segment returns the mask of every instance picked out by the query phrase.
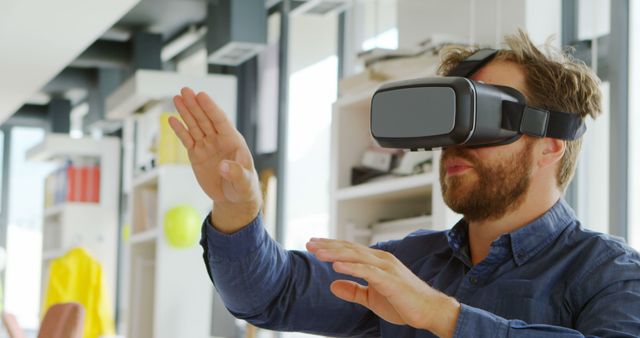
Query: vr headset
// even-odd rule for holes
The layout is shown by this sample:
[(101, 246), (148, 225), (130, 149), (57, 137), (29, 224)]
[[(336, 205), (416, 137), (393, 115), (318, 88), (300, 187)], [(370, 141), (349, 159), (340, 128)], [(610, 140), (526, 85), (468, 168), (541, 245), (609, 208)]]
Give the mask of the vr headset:
[(468, 79), (472, 74), (496, 56), (497, 50), (481, 49), (464, 60), (446, 77), (433, 77), (389, 83), (380, 87), (373, 96), (371, 102), (371, 134), (382, 147), (416, 150), (421, 149), (445, 148), (451, 146), (465, 146), (476, 147), (501, 145), (515, 142), (524, 134), (539, 137), (550, 137), (565, 140), (574, 140), (582, 136), (587, 129), (579, 114), (554, 111), (528, 106), (523, 95), (514, 88), (488, 84)]

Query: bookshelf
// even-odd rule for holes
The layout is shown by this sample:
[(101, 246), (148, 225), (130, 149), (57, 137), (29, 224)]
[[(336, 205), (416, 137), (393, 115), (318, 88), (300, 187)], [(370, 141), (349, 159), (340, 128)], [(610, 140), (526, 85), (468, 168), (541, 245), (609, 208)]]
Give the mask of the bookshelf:
[(210, 200), (199, 187), (190, 167), (186, 165), (164, 165), (133, 179), (131, 209), (133, 213), (132, 231), (127, 244), (129, 251), (128, 266), (128, 294), (127, 336), (141, 338), (150, 337), (209, 337), (213, 289), (202, 260), (202, 251), (196, 240), (190, 248), (174, 248), (167, 241), (163, 230), (164, 214), (173, 207), (186, 204), (195, 208), (203, 218), (211, 208)]
[[(424, 228), (438, 230), (449, 228), (458, 220), (457, 215), (447, 207), (442, 199), (439, 183), (439, 168), (440, 150), (433, 151), (431, 170), (408, 176), (389, 176), (382, 179), (376, 179), (356, 185), (351, 185), (351, 168), (359, 165), (364, 152), (374, 141), (370, 133), (370, 101), (375, 91), (382, 83), (360, 88), (356, 91), (345, 92), (333, 105), (331, 147), (330, 212), (331, 235), (336, 238), (358, 242), (362, 244), (369, 245), (381, 240), (398, 239), (413, 231)], [(390, 81), (410, 78), (411, 74), (400, 74)], [(435, 69), (428, 66), (424, 69)], [(420, 74), (425, 77), (430, 74)]]
[(138, 70), (106, 99), (106, 114), (109, 119), (122, 121), (123, 129), (123, 222), (127, 227), (129, 235), (123, 246), (120, 284), (118, 333), (127, 337), (146, 338), (169, 338), (178, 337), (209, 338), (216, 329), (212, 326), (222, 319), (223, 324), (234, 326), (234, 322), (229, 320), (230, 315), (222, 316), (212, 311), (222, 303), (209, 278), (202, 257), (202, 250), (197, 241), (187, 248), (177, 248), (170, 245), (163, 229), (165, 212), (179, 205), (188, 205), (196, 209), (202, 221), (212, 207), (211, 200), (202, 192), (188, 163), (186, 152), (167, 124), (167, 114), (176, 114), (171, 98), (184, 86), (209, 93), (233, 122), (236, 118), (236, 77), (229, 75), (209, 74), (205, 76), (195, 76), (173, 72), (146, 70)]
[[(83, 246), (102, 266), (110, 304), (115, 304), (117, 273), (118, 198), (118, 189), (120, 181), (120, 139), (111, 137), (105, 137), (100, 139), (86, 138), (75, 139), (66, 134), (47, 134), (41, 143), (28, 150), (27, 159), (31, 161), (44, 161), (58, 164), (57, 174), (65, 177), (55, 177), (58, 182), (56, 187), (49, 186), (49, 180), (43, 183), (47, 185), (47, 195), (52, 194), (51, 188), (56, 188), (56, 196), (46, 196), (43, 224), (42, 278), (41, 283), (43, 297), (48, 283), (48, 271), (51, 261), (63, 255), (75, 246)], [(90, 159), (92, 163), (97, 163), (99, 170), (99, 179), (95, 174), (94, 192), (97, 196), (90, 201), (77, 199), (70, 201), (71, 194), (66, 191), (71, 185), (66, 184), (72, 179), (64, 169), (69, 159), (75, 160)], [(84, 178), (76, 178), (85, 185)], [(75, 185), (80, 189), (85, 189), (83, 186)], [(60, 178), (64, 178), (61, 187)]]

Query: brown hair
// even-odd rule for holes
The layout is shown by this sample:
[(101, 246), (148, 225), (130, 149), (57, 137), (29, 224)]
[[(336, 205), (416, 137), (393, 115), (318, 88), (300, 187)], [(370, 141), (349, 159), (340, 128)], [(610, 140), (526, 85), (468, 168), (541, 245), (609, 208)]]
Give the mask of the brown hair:
[[(525, 79), (527, 104), (536, 107), (579, 114), (584, 120), (588, 115), (595, 119), (602, 111), (600, 81), (592, 69), (579, 60), (572, 57), (567, 51), (563, 51), (553, 47), (548, 42), (543, 46), (543, 50), (535, 46), (525, 32), (519, 29), (516, 34), (505, 37), (506, 48), (500, 50), (496, 55), (495, 60), (514, 62), (524, 67), (525, 73)], [(582, 142), (582, 138), (572, 141), (567, 141), (566, 148), (557, 175), (557, 184), (561, 191), (565, 190), (573, 176)], [(477, 47), (461, 46), (446, 46), (440, 53), (441, 63), (438, 69), (438, 74), (445, 75), (455, 68), (458, 64), (478, 49)]]

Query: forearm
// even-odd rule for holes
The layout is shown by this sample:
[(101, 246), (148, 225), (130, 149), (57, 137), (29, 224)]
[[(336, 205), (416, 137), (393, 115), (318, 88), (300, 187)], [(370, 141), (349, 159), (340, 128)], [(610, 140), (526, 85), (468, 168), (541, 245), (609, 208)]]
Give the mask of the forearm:
[[(244, 319), (258, 326), (276, 330), (308, 332), (329, 335), (344, 335), (363, 334), (377, 330), (377, 319), (364, 308), (341, 301), (330, 293), (329, 284), (338, 277), (328, 264), (317, 261), (310, 253), (295, 251), (286, 251), (270, 238), (262, 226), (260, 215), (239, 231), (229, 235), (224, 234), (212, 228), (203, 227), (203, 239), (201, 243), (205, 251), (205, 262), (210, 275), (227, 308), (238, 318)], [(328, 320), (319, 321), (320, 316)]]
[[(268, 302), (273, 295), (268, 294), (280, 288), (279, 281), (275, 276), (282, 276), (282, 271), (288, 264), (285, 253), (271, 242), (262, 228), (260, 215), (243, 225), (240, 229), (229, 234), (225, 233), (207, 221), (203, 224), (203, 239), (201, 243), (204, 249), (205, 263), (214, 284), (228, 308), (232, 311), (237, 313), (248, 314), (261, 311), (259, 303)], [(215, 219), (212, 214), (208, 219)]]
[(210, 218), (210, 223), (215, 224), (215, 228), (219, 231), (225, 234), (231, 234), (240, 230), (246, 225), (251, 223), (259, 214), (261, 206), (261, 201), (254, 201), (256, 202), (240, 203), (221, 203), (219, 202), (214, 204)]
[(434, 289), (431, 289), (431, 294), (427, 295), (428, 303), (422, 316), (422, 323), (421, 328), (426, 330), (434, 334), (439, 337), (445, 337), (449, 338), (454, 336), (461, 309), (461, 305), (456, 299)]

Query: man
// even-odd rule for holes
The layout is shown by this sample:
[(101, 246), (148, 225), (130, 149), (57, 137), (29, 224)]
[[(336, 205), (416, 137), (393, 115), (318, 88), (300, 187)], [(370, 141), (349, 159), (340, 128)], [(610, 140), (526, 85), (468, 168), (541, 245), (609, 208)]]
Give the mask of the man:
[[(442, 152), (440, 182), (446, 204), (465, 217), (450, 230), (441, 232), (419, 231), (401, 240), (381, 243), (370, 248), (349, 242), (326, 239), (312, 239), (306, 244), (309, 252), (285, 251), (262, 229), (260, 188), (250, 153), (242, 137), (208, 96), (185, 88), (173, 100), (187, 127), (174, 118), (169, 122), (187, 149), (198, 182), (214, 203), (212, 214), (204, 221), (202, 243), (208, 272), (227, 307), (234, 315), (258, 326), (276, 330), (299, 331), (335, 336), (439, 337), (580, 337), (584, 336), (621, 337), (640, 336), (640, 256), (626, 245), (607, 236), (584, 229), (561, 197), (574, 172), (581, 142), (524, 136), (511, 144), (479, 148), (449, 147)], [(472, 80), (512, 87), (524, 94), (530, 106), (594, 116), (600, 112), (599, 81), (587, 66), (553, 51), (546, 55), (536, 48), (525, 33), (506, 38), (508, 47), (471, 76)], [(440, 73), (446, 74), (472, 52), (458, 48), (444, 52)]]

